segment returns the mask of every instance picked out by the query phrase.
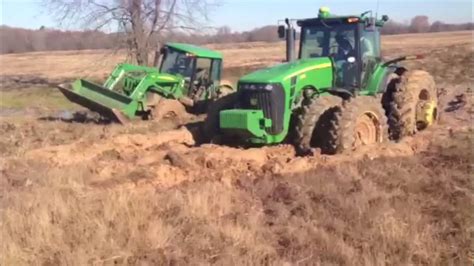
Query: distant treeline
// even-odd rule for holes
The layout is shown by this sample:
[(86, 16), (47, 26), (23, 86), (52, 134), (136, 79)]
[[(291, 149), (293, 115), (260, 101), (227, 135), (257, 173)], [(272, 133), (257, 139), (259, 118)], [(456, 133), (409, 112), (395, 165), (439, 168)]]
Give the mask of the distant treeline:
[(436, 21), (432, 23), (429, 22), (429, 17), (425, 16), (417, 16), (412, 19), (410, 23), (400, 23), (392, 20), (388, 21), (382, 29), (382, 34), (391, 35), (396, 34), (415, 33), (438, 32), (455, 31), (470, 30), (474, 30), (474, 23), (470, 22), (461, 24), (450, 24), (439, 21)]
[(120, 42), (120, 37), (116, 34), (108, 34), (98, 31), (64, 31), (42, 28), (38, 30), (33, 30), (4, 26), (0, 26), (0, 54), (11, 53), (17, 53), (39, 51), (75, 50), (94, 49), (111, 49), (116, 47), (117, 42)]
[[(0, 54), (13, 53), (17, 53), (38, 51), (73, 50), (96, 49), (112, 49), (125, 47), (125, 36), (119, 33), (108, 34), (100, 31), (63, 31), (50, 29), (42, 27), (37, 30), (31, 30), (4, 26), (0, 26)], [(208, 34), (204, 35), (195, 34), (173, 33), (162, 38), (163, 40), (170, 41), (184, 42), (197, 44), (254, 42), (258, 41), (267, 42), (275, 42), (279, 41), (276, 26), (264, 26), (250, 31), (242, 32), (233, 32), (229, 27), (225, 26), (218, 29), (215, 34)], [(401, 23), (394, 21), (390, 21), (382, 28), (382, 34), (393, 34), (416, 33), (470, 30), (474, 30), (474, 23), (456, 24), (448, 24), (438, 21), (430, 24), (428, 16), (417, 16), (412, 19), (410, 23)]]

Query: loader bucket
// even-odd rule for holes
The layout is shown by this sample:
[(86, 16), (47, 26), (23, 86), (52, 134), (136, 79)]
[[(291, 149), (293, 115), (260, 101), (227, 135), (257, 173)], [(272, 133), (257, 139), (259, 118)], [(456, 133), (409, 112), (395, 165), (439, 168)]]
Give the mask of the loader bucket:
[(139, 105), (138, 102), (124, 95), (108, 89), (101, 86), (85, 80), (78, 80), (73, 83), (65, 85), (66, 84), (59, 85), (58, 87), (65, 97), (71, 101), (99, 114), (104, 117), (110, 119), (115, 122), (122, 123), (126, 123), (129, 119), (134, 117)]

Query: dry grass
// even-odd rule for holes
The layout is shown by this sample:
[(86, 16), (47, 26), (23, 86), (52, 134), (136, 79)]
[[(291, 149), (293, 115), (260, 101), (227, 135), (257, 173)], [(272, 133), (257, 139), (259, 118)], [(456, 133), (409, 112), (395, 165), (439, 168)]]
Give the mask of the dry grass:
[(256, 176), (248, 170), (230, 183), (209, 179), (162, 189), (149, 186), (132, 189), (124, 187), (102, 189), (94, 186), (90, 182), (96, 174), (93, 165), (78, 164), (65, 168), (58, 168), (35, 161), (11, 160), (0, 183), (4, 192), (2, 196), (2, 265), (118, 265), (206, 264), (237, 265), (263, 264), (270, 265), (297, 264), (308, 265), (467, 265), (469, 261), (470, 235), (472, 231), (472, 213), (473, 187), (470, 180), (472, 157), (470, 134), (455, 135), (452, 139), (414, 157), (369, 159), (325, 167), (295, 176)]

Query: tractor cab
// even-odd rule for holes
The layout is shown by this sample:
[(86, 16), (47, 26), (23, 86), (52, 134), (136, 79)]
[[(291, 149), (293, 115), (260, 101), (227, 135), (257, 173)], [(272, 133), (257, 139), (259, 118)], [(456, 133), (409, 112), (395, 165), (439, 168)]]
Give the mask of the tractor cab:
[[(327, 8), (321, 8), (317, 18), (297, 20), (296, 23), (301, 29), (299, 48), (298, 59), (323, 58), (329, 58), (333, 61), (334, 72), (333, 87), (346, 90), (353, 94), (356, 89), (363, 89), (367, 87), (373, 73), (377, 64), (381, 62), (380, 35), (380, 27), (382, 27), (384, 22), (388, 20), (388, 16), (383, 16), (381, 20), (365, 16), (370, 13), (369, 11), (359, 16), (332, 16)], [(294, 42), (294, 34), (288, 34), (280, 27), (279, 32), (280, 37), (286, 37), (288, 43)], [(294, 60), (291, 57), (291, 52), (287, 52), (288, 61)], [(289, 22), (287, 22), (289, 30), (294, 30)]]
[(176, 43), (169, 43), (160, 50), (161, 57), (161, 61), (159, 65), (159, 72), (165, 74), (182, 77), (184, 81), (183, 94), (192, 99), (200, 99), (205, 96), (206, 92), (212, 91), (211, 88), (218, 88), (220, 83), (222, 62), (222, 55), (218, 52), (204, 48), (188, 44)]

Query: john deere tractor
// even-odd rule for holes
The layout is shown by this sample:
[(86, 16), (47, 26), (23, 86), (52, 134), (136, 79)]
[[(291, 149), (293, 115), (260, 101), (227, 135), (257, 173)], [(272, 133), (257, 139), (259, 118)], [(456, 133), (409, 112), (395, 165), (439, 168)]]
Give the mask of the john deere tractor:
[(153, 119), (162, 99), (176, 99), (192, 110), (197, 106), (201, 106), (226, 94), (232, 92), (232, 87), (228, 84), (221, 84), (222, 56), (219, 52), (188, 44), (174, 43), (169, 43), (160, 50), (161, 60), (159, 68), (124, 64), (118, 64), (111, 74), (102, 86), (80, 79), (69, 85), (60, 85), (59, 89), (68, 99), (102, 115), (114, 121), (123, 123), (136, 116), (148, 119)]
[(389, 132), (392, 139), (399, 139), (431, 125), (435, 122), (437, 114), (437, 96), (433, 79), (427, 72), (417, 70), (411, 72), (397, 64), (403, 60), (416, 59), (416, 56), (405, 56), (386, 61), (381, 58), (380, 29), (389, 18), (383, 15), (381, 19), (374, 18), (371, 11), (355, 16), (335, 16), (330, 14), (328, 8), (321, 8), (317, 18), (295, 20), (301, 31), (298, 56), (294, 57), (295, 37), (294, 20), (286, 20), (286, 24), (279, 27), (279, 35), (287, 41), (287, 62), (246, 75), (239, 80), (237, 93), (224, 97), (210, 108), (204, 128), (205, 134), (211, 139), (223, 139), (228, 142), (247, 143), (260, 145), (277, 144), (286, 141), (294, 143), (298, 151), (304, 154), (311, 152), (315, 148), (319, 148), (324, 153), (332, 154), (353, 149), (363, 145), (386, 141)]

